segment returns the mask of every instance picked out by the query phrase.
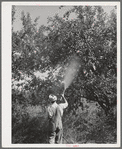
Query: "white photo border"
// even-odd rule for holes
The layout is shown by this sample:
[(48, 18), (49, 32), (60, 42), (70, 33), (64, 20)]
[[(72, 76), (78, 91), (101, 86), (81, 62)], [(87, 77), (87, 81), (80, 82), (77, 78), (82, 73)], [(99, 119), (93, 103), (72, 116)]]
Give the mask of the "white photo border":
[[(120, 117), (121, 119), (120, 102), (120, 30), (120, 2), (116, 1), (115, 2), (111, 1), (99, 2), (88, 2), (90, 1), (84, 2), (57, 2), (52, 1), (48, 2), (17, 2), (13, 1), (15, 2), (2, 2), (2, 7), (1, 11), (2, 17), (2, 31), (1, 29), (2, 37), (2, 53), (1, 51), (2, 57), (2, 103), (2, 130), (2, 147), (15, 148), (21, 148), (25, 147), (26, 148), (38, 148), (43, 147), (48, 148), (65, 147), (79, 147), (83, 148), (90, 147), (96, 147), (96, 148), (100, 147), (104, 148), (105, 147), (110, 147), (114, 148), (116, 147), (120, 147), (120, 139), (121, 141), (120, 132)], [(12, 35), (11, 30), (12, 30), (11, 21), (11, 9), (12, 5), (18, 5), (37, 6), (41, 6), (68, 5), (96, 5), (113, 6), (117, 5), (117, 144), (62, 144), (58, 145), (56, 144), (52, 145), (46, 144), (12, 144), (12, 142), (11, 137), (12, 139), (11, 126), (11, 104), (12, 106), (11, 99), (11, 50), (11, 39)]]

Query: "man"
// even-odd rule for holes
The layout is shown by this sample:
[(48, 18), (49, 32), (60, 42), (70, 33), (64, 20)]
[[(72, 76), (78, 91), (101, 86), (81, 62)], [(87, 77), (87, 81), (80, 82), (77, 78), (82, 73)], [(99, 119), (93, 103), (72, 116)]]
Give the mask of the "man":
[(50, 96), (49, 94), (49, 102), (50, 102), (48, 107), (48, 111), (49, 125), (49, 135), (48, 133), (49, 139), (48, 137), (49, 141), (49, 144), (62, 144), (63, 130), (62, 121), (63, 111), (68, 105), (68, 103), (64, 96), (64, 94), (62, 94), (62, 98), (64, 99), (64, 103), (57, 104), (56, 101), (57, 101), (57, 97), (55, 95), (51, 94)]

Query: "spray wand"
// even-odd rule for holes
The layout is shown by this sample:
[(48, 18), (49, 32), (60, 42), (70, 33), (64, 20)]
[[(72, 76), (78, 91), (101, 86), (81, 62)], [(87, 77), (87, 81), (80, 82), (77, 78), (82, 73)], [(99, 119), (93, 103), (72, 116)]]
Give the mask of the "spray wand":
[(62, 81), (63, 87), (63, 91), (62, 93), (63, 97), (66, 89), (65, 86), (65, 82), (63, 81)]

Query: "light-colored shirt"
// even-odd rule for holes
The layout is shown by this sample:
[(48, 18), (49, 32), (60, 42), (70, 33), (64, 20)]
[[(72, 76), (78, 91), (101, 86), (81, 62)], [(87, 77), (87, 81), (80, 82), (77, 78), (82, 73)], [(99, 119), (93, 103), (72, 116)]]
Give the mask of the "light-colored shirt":
[[(68, 103), (67, 102), (65, 103), (57, 104), (56, 102), (52, 104), (48, 107), (48, 111), (50, 111), (51, 106), (52, 107), (56, 110), (57, 106), (59, 106), (61, 112), (61, 116), (63, 116), (63, 111), (66, 107), (67, 109)], [(50, 113), (51, 115), (51, 112)]]

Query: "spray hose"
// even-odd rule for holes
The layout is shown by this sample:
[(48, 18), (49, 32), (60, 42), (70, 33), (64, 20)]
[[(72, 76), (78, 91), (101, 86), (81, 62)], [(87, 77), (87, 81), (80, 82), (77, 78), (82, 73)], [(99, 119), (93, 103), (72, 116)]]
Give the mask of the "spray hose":
[(70, 144), (67, 139), (63, 136), (63, 139), (69, 144)]

